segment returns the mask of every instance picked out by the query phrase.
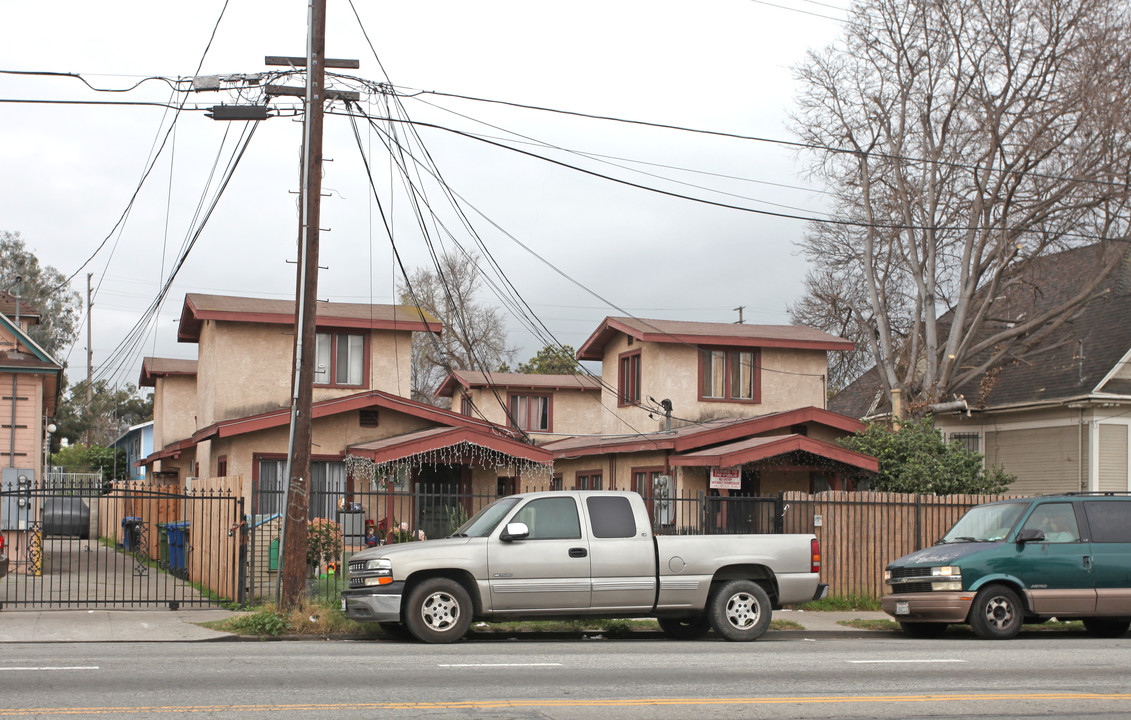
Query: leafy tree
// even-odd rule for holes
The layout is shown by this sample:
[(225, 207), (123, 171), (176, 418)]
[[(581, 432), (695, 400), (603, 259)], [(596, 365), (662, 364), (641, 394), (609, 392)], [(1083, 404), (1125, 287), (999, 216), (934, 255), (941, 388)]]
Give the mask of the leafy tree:
[(52, 454), (50, 458), (50, 463), (69, 472), (101, 472), (105, 479), (127, 480), (130, 474), (125, 450), (98, 445), (91, 446), (79, 445), (71, 445)]
[[(18, 291), (21, 301), (34, 308), (41, 316), (38, 324), (31, 325), (28, 334), (53, 357), (59, 358), (62, 350), (74, 340), (81, 315), (82, 306), (80, 294), (65, 289), (66, 276), (52, 266), (41, 266), (36, 256), (26, 248), (25, 243), (18, 233), (0, 231), (0, 288), (14, 293)], [(17, 286), (16, 281), (17, 276), (21, 278)]]
[(842, 38), (824, 50), (812, 52), (796, 70), (801, 87), (794, 131), (809, 148), (811, 175), (825, 183), (832, 199), (831, 222), (813, 223), (800, 247), (815, 266), (806, 283), (807, 297), (792, 308), (793, 319), (857, 340), (864, 353), (850, 357), (832, 386), (874, 364), (886, 394), (899, 387), (909, 405), (937, 402), (994, 366), (1041, 352), (1040, 341), (1098, 293), (1121, 259), (1115, 248), (1104, 248), (1091, 271), (1071, 279), (1073, 292), (1044, 306), (1025, 298), (1026, 271), (1047, 255), (1087, 244), (1119, 245), (1131, 226), (1131, 113), (1131, 17), (1123, 0), (862, 0), (853, 5)]
[(85, 441), (89, 430), (93, 445), (109, 446), (130, 427), (153, 419), (153, 394), (143, 394), (132, 384), (127, 383), (123, 388), (111, 388), (105, 379), (94, 383), (91, 404), (86, 403), (86, 382), (72, 386), (63, 402), (58, 407), (54, 421), (58, 429), (52, 439), (56, 443), (63, 438), (68, 438), (73, 444)]
[(534, 356), (526, 362), (519, 364), (517, 372), (532, 374), (580, 374), (580, 367), (576, 359), (576, 353), (573, 347), (569, 345), (546, 345)]
[(1004, 492), (1016, 478), (997, 465), (983, 470), (983, 456), (970, 450), (960, 442), (946, 443), (930, 417), (906, 422), (894, 431), (881, 424), (869, 423), (863, 431), (839, 441), (846, 448), (873, 456), (879, 461), (879, 474), (870, 484), (874, 491), (944, 495), (953, 494), (996, 494)]
[(419, 306), (443, 322), (443, 334), (416, 333), (413, 340), (412, 357), (412, 398), (422, 402), (435, 403), (435, 392), (448, 373), (454, 369), (497, 369), (513, 360), (515, 350), (507, 347), (504, 317), (499, 309), (484, 304), (477, 299), (482, 283), (482, 273), (478, 266), (478, 257), (473, 254), (447, 253), (439, 256), (435, 268), (420, 268), (410, 274), (406, 284), (398, 290), (399, 300), (403, 304)]

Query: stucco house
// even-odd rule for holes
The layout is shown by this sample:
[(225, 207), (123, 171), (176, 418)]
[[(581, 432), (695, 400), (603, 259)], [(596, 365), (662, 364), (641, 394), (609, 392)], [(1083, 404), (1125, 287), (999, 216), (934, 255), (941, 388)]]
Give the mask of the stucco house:
[[(1023, 357), (1010, 357), (956, 389), (955, 397), (934, 409), (935, 424), (949, 440), (958, 440), (984, 455), (988, 464), (1001, 465), (1018, 478), (1009, 491), (1032, 494), (1078, 491), (1131, 491), (1131, 466), (1128, 451), (1131, 434), (1131, 254), (1126, 247), (1106, 248), (1094, 245), (1047, 256), (1035, 264), (1016, 287), (1027, 296), (1027, 312), (1040, 312), (1078, 291), (1073, 280), (1095, 272), (1103, 252), (1122, 253), (1122, 264), (1107, 279), (1098, 296), (1051, 330)], [(892, 414), (890, 404), (884, 397), (874, 371), (869, 371), (830, 401), (830, 408), (852, 417), (886, 419)], [(996, 322), (1012, 322), (1008, 314)]]
[(0, 510), (0, 528), (13, 564), (23, 566), (31, 539), (30, 531), (38, 519), (34, 502), (23, 502), (18, 493), (23, 487), (29, 490), (43, 480), (48, 419), (54, 416), (62, 387), (63, 365), (47, 353), (28, 333), (29, 327), (39, 321), (39, 312), (9, 293), (0, 292), (0, 481), (5, 492)]
[[(338, 501), (348, 501), (355, 490), (370, 489), (372, 482), (476, 485), (493, 488), (498, 473), (533, 472), (550, 464), (550, 455), (521, 441), (518, 434), (484, 421), (410, 400), (411, 333), (442, 330), (434, 318), (406, 306), (318, 303), (316, 366), (312, 420), (313, 448), (310, 484), (321, 500), (311, 505), (310, 517), (334, 517)], [(179, 341), (197, 345), (197, 360), (145, 358), (139, 384), (155, 388), (154, 452), (144, 460), (155, 479), (191, 488), (195, 477), (241, 476), (249, 513), (267, 515), (280, 511), (288, 437), (294, 318), (293, 301), (196, 294), (188, 294), (183, 305), (178, 334)], [(413, 472), (399, 476), (387, 466), (392, 457)]]
[(127, 479), (137, 481), (146, 479), (146, 468), (142, 461), (153, 452), (153, 436), (154, 422), (150, 420), (130, 427), (117, 438), (112, 444), (112, 448), (122, 450), (125, 454), (128, 470)]

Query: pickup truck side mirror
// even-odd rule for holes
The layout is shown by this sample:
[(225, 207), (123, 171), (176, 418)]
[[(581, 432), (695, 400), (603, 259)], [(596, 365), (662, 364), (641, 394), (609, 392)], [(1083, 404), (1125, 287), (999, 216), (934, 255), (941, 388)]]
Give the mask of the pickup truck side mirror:
[(518, 522), (512, 522), (507, 524), (504, 530), (500, 535), (500, 540), (506, 542), (528, 538), (530, 531), (526, 523)]
[(1042, 530), (1034, 528), (1029, 528), (1019, 531), (1015, 539), (1017, 543), (1036, 542), (1044, 542), (1046, 538)]

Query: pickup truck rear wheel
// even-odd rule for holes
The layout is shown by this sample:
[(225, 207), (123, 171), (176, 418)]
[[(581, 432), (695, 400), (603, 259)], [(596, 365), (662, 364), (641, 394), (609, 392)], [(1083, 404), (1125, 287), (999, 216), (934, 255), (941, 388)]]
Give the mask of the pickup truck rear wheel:
[(753, 641), (765, 633), (769, 626), (772, 612), (769, 597), (761, 586), (751, 580), (731, 580), (719, 586), (712, 594), (709, 600), (707, 616), (714, 631), (722, 637), (730, 641)]
[(440, 644), (458, 641), (466, 634), (472, 620), (472, 604), (469, 594), (459, 583), (447, 578), (432, 578), (422, 582), (413, 589), (409, 596), (405, 610), (405, 625), (414, 636), (423, 642)]
[(711, 628), (710, 620), (704, 615), (684, 618), (658, 618), (658, 623), (664, 634), (671, 638), (681, 640), (692, 640), (702, 638)]

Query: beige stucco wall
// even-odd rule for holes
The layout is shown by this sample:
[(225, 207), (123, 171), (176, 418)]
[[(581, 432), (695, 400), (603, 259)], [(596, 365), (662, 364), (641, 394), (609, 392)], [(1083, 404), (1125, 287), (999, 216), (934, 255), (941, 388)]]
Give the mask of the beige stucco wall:
[(196, 418), (197, 408), (197, 382), (195, 376), (174, 375), (156, 378), (154, 398), (154, 449), (160, 449), (171, 443), (190, 437), (197, 428)]
[[(563, 435), (595, 434), (600, 432), (602, 410), (599, 390), (586, 391), (560, 390), (552, 393), (552, 433), (531, 433), (531, 437), (537, 442), (547, 441)], [(473, 413), (472, 417), (484, 419), (504, 427), (510, 425), (500, 401), (505, 404), (511, 391), (500, 386), (497, 397), (489, 388), (472, 388), (468, 394), (479, 413)], [(452, 411), (460, 412), (460, 393), (454, 394)], [(516, 394), (546, 394), (535, 390), (515, 390)]]
[[(217, 421), (256, 414), (289, 406), (293, 371), (293, 329), (282, 325), (205, 321), (201, 330), (198, 354), (198, 415), (201, 428)], [(315, 386), (312, 396), (315, 402), (374, 389), (408, 397), (410, 392), (411, 370), (411, 332), (373, 331), (369, 335), (370, 351), (369, 383), (367, 387), (332, 388)], [(357, 329), (343, 332), (362, 332)]]
[[(603, 379), (609, 388), (618, 387), (619, 355), (638, 348), (641, 352), (641, 400), (646, 403), (648, 397), (672, 400), (674, 418), (695, 421), (719, 417), (736, 417), (761, 415), (809, 406), (824, 408), (826, 404), (827, 353), (822, 351), (761, 348), (761, 402), (755, 403), (703, 402), (699, 400), (699, 346), (640, 342), (629, 345), (627, 335), (619, 334), (606, 346), (602, 366)], [(663, 421), (662, 415), (635, 407), (618, 407), (616, 394), (607, 388), (602, 394), (602, 402), (608, 410), (603, 419), (604, 433), (619, 433), (634, 430), (644, 432), (661, 429)]]

